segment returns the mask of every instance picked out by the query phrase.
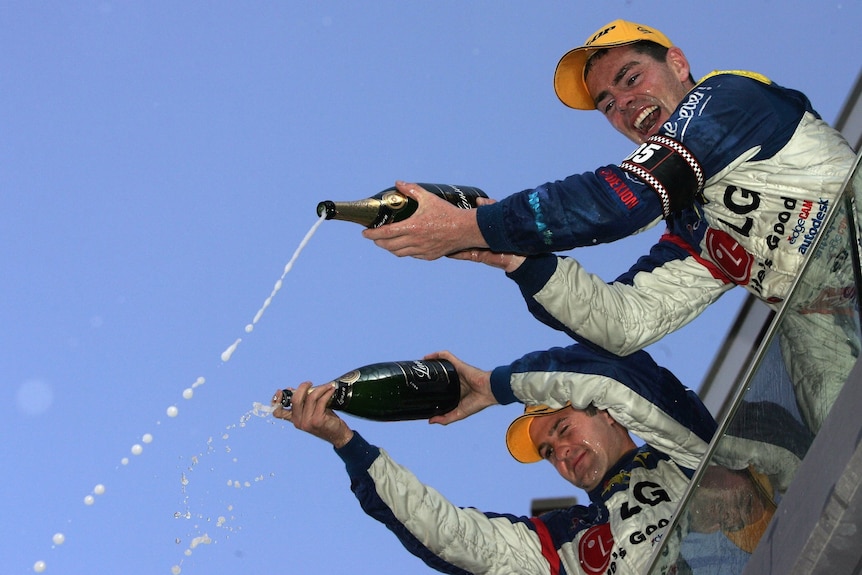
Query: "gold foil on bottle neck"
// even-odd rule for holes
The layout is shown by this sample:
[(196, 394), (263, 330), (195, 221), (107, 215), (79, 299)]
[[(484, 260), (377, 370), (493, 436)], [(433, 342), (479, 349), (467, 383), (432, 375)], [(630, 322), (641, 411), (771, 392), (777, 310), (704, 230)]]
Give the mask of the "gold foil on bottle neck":
[(408, 201), (407, 197), (396, 191), (392, 191), (384, 194), (381, 199), (381, 203), (394, 210), (398, 210), (405, 206)]

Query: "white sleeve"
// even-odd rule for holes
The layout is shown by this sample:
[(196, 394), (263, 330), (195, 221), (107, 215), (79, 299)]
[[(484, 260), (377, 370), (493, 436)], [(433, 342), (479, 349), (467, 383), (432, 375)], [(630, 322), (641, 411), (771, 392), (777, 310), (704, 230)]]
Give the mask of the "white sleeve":
[[(391, 511), (397, 521), (413, 535), (423, 547), (444, 561), (471, 573), (482, 574), (510, 575), (514, 573), (549, 573), (549, 563), (542, 555), (542, 545), (535, 531), (529, 527), (528, 519), (511, 516), (487, 515), (473, 508), (460, 508), (452, 504), (434, 489), (420, 482), (411, 471), (394, 462), (382, 448), (379, 455), (368, 470), (378, 496)], [(405, 543), (408, 549), (422, 557), (425, 553)]]
[(556, 270), (544, 287), (534, 295), (534, 300), (551, 315), (572, 331), (607, 350), (618, 355), (628, 355), (653, 343), (689, 322), (734, 285), (714, 276), (693, 257), (666, 262), (663, 266), (635, 274), (632, 284), (617, 282), (609, 284), (597, 276), (586, 272), (576, 259), (560, 257)]
[[(638, 390), (611, 377), (601, 375), (546, 372), (513, 374), (512, 379), (512, 388), (516, 396), (525, 403), (544, 403), (554, 407), (562, 407), (568, 402), (580, 410), (592, 403), (596, 408), (607, 411), (614, 420), (649, 444), (665, 452), (680, 465), (692, 469), (698, 466), (708, 446), (708, 442), (703, 436), (707, 427), (712, 431), (712, 421), (705, 408), (695, 399), (687, 397), (688, 390), (683, 388), (673, 389), (661, 386), (661, 380), (656, 380), (654, 388)], [(688, 419), (694, 416), (699, 407), (702, 411), (702, 417), (696, 429)], [(664, 408), (658, 404), (659, 400), (670, 404)], [(646, 397), (644, 393), (651, 393), (654, 397)]]

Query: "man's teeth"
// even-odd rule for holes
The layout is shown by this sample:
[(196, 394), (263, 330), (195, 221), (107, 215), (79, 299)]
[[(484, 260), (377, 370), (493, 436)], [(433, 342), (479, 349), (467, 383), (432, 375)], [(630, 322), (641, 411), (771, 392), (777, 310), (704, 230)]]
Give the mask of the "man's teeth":
[(654, 111), (659, 108), (656, 106), (651, 106), (651, 107), (644, 109), (639, 116), (635, 119), (634, 125), (635, 129), (640, 130), (645, 119), (651, 115)]

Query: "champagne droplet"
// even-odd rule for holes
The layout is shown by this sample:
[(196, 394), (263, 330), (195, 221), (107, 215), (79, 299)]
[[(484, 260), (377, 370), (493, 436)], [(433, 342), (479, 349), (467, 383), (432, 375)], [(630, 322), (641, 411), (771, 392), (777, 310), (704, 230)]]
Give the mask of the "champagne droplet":
[(238, 337), (226, 350), (222, 352), (221, 357), (222, 362), (228, 362), (231, 358), (237, 347), (241, 343), (242, 339)]

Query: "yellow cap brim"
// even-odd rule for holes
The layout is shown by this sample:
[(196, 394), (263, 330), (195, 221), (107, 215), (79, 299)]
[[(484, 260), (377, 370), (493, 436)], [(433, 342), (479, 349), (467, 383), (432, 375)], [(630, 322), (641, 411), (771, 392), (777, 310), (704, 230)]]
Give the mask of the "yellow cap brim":
[(585, 110), (592, 110), (596, 108), (595, 103), (586, 85), (584, 78), (584, 72), (587, 61), (595, 50), (584, 47), (580, 47), (571, 50), (564, 55), (557, 64), (554, 77), (554, 86), (556, 94), (562, 103), (574, 109)]
[(522, 463), (533, 463), (543, 460), (530, 436), (530, 427), (535, 417), (553, 414), (570, 405), (570, 403), (561, 408), (552, 408), (546, 405), (532, 405), (525, 408), (524, 414), (515, 419), (507, 429), (506, 438), (507, 447), (511, 455), (518, 461)]

